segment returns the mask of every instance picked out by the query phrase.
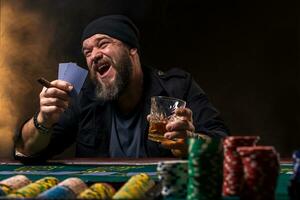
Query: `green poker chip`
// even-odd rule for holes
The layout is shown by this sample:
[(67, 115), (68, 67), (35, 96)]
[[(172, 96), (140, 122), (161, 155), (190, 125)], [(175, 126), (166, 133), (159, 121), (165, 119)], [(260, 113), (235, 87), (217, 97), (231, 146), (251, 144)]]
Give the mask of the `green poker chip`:
[(158, 163), (157, 168), (158, 179), (160, 180), (162, 187), (161, 193), (164, 199), (186, 199), (187, 192), (188, 170), (188, 165), (186, 160), (178, 160), (174, 161), (166, 161)]
[(188, 189), (187, 199), (192, 200), (192, 199), (207, 200), (212, 199), (217, 200), (222, 198), (222, 190), (223, 172), (222, 174), (223, 166), (223, 159), (222, 140), (218, 138), (212, 138), (203, 135), (202, 137), (198, 138), (190, 138), (189, 141), (188, 179)]

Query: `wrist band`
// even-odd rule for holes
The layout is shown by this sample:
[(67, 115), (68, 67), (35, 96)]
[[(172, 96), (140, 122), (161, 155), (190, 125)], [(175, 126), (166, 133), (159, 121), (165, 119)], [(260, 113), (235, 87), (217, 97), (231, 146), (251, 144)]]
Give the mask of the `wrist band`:
[(36, 112), (33, 117), (33, 120), (35, 128), (39, 131), (39, 133), (45, 134), (49, 134), (51, 132), (51, 128), (48, 128), (43, 125), (37, 122), (39, 121), (37, 119), (39, 112)]

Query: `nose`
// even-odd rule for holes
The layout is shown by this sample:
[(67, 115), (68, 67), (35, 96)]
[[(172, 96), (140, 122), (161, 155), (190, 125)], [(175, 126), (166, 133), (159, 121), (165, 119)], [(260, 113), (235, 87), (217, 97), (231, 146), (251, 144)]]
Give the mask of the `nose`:
[(99, 62), (103, 55), (100, 50), (98, 50), (94, 48), (92, 51), (91, 56), (92, 65), (93, 64), (97, 64)]

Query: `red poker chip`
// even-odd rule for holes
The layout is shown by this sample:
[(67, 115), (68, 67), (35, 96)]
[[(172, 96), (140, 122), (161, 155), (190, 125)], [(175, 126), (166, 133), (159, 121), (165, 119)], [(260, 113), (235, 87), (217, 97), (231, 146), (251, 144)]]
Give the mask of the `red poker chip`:
[(227, 148), (232, 148), (236, 150), (236, 147), (241, 146), (252, 146), (256, 144), (259, 139), (259, 136), (228, 136), (224, 141), (223, 146), (224, 144), (224, 149)]
[(260, 137), (256, 136), (230, 136), (225, 139), (223, 144), (224, 148), (224, 154), (223, 179), (224, 177), (223, 186), (223, 195), (226, 196), (234, 196), (239, 195), (241, 187), (243, 180), (243, 167), (242, 162), (239, 155), (237, 151), (237, 148), (243, 146), (252, 146), (256, 144)]
[(279, 172), (279, 159), (278, 155), (275, 150), (273, 146), (255, 146), (251, 147), (238, 147), (237, 150), (241, 157), (242, 162), (244, 167), (244, 182), (243, 187), (241, 193), (241, 199), (268, 199), (272, 200), (275, 199), (275, 190), (278, 176)]

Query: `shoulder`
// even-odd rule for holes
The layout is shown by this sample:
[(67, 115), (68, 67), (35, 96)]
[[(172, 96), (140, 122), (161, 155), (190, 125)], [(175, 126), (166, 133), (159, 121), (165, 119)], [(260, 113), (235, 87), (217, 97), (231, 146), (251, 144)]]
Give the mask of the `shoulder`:
[(184, 70), (177, 68), (172, 68), (164, 71), (162, 70), (156, 70), (156, 75), (160, 82), (168, 87), (175, 88), (179, 88), (183, 89), (188, 86), (191, 82), (192, 81), (192, 77), (191, 74)]
[(179, 98), (183, 98), (190, 89), (191, 83), (193, 82), (192, 79), (191, 74), (183, 70), (178, 68), (173, 68), (168, 70), (162, 71), (164, 70), (155, 69), (151, 68), (151, 74), (152, 80), (151, 82), (154, 86), (153, 87), (157, 89), (158, 88), (164, 91), (164, 92), (160, 93), (162, 94)]
[(179, 80), (183, 80), (191, 78), (191, 74), (181, 69), (177, 68), (172, 68), (170, 69), (165, 71), (157, 69), (154, 69), (154, 73), (156, 73), (156, 74), (160, 79), (165, 80), (172, 80), (174, 79)]

